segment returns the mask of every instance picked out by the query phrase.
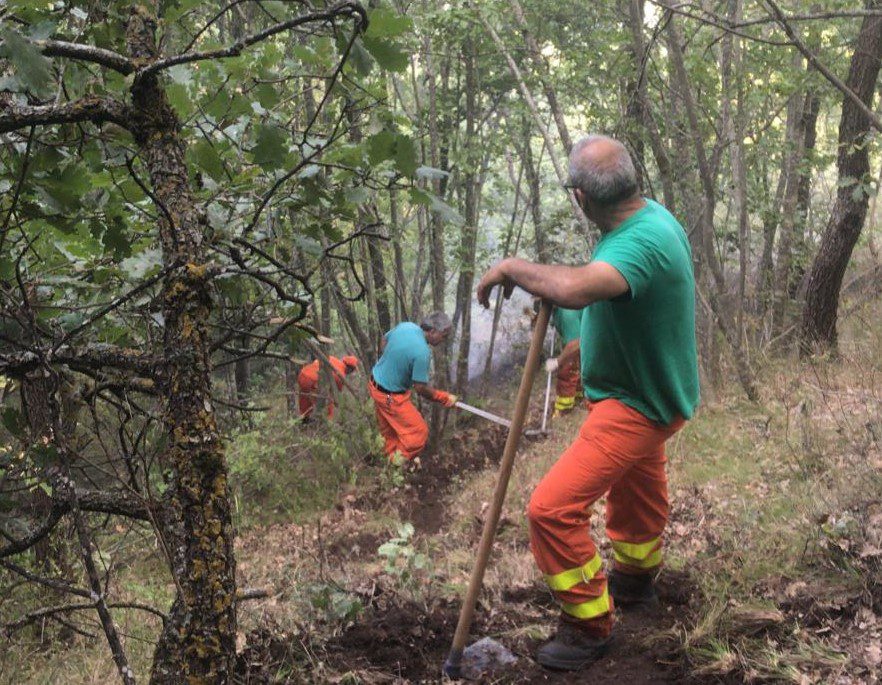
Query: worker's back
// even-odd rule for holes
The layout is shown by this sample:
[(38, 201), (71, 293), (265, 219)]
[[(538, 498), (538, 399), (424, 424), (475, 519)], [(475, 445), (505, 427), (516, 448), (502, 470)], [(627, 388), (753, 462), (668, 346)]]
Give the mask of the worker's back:
[(410, 322), (401, 322), (385, 335), (386, 344), (382, 355), (373, 368), (372, 375), (378, 385), (390, 392), (403, 392), (410, 389), (414, 383), (428, 383), (429, 369), (431, 358), (431, 351), (423, 331), (417, 324)]
[(678, 417), (690, 418), (698, 402), (698, 378), (695, 333), (694, 281), (689, 243), (684, 230), (674, 217), (660, 204), (647, 199), (647, 205), (600, 239), (591, 259), (612, 264), (629, 283), (630, 292), (619, 299), (592, 303), (587, 309), (582, 321), (581, 356), (585, 396), (593, 401), (614, 397), (661, 424), (669, 424)]

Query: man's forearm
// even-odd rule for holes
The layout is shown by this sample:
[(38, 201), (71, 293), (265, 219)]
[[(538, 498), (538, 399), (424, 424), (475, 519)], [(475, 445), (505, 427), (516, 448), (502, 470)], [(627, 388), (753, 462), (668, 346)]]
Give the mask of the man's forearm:
[(600, 298), (597, 293), (592, 292), (592, 283), (586, 268), (560, 265), (549, 265), (533, 263), (517, 258), (505, 259), (502, 265), (505, 275), (519, 287), (557, 306), (575, 309), (584, 307)]
[(414, 385), (414, 390), (417, 394), (426, 399), (431, 401), (435, 401), (437, 390), (428, 384), (416, 383)]

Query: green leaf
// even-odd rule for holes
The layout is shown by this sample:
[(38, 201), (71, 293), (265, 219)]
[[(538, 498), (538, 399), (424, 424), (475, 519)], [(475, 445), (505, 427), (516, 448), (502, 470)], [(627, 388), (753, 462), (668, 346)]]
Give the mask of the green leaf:
[(130, 256), (132, 251), (130, 243), (126, 234), (126, 225), (119, 217), (115, 217), (108, 225), (101, 238), (102, 243), (107, 250), (112, 252), (116, 260), (120, 260)]
[(0, 413), (0, 419), (5, 427), (14, 437), (19, 438), (23, 437), (24, 433), (24, 421), (20, 411), (13, 407), (6, 407)]
[(344, 194), (346, 201), (352, 204), (359, 205), (367, 203), (370, 199), (370, 195), (366, 188), (362, 186), (355, 187), (346, 189)]
[(393, 558), (397, 556), (399, 552), (399, 547), (396, 543), (392, 542), (387, 542), (379, 547), (377, 551), (378, 555)]
[(288, 153), (288, 149), (286, 141), (287, 136), (285, 131), (277, 126), (269, 125), (258, 126), (257, 142), (251, 153), (254, 162), (266, 170), (282, 167)]
[(14, 277), (15, 273), (15, 262), (7, 257), (3, 256), (0, 259), (0, 280), (8, 280)]
[(52, 209), (59, 213), (70, 213), (80, 207), (83, 197), (91, 188), (90, 181), (91, 175), (81, 166), (74, 164), (69, 164), (60, 168), (55, 168), (52, 173), (40, 182), (34, 182), (45, 195), (45, 199)]
[(413, 29), (413, 21), (407, 16), (398, 14), (391, 10), (386, 8), (377, 8), (369, 12), (369, 23), (365, 35), (370, 38), (395, 37)]
[(271, 109), (277, 105), (280, 101), (280, 96), (276, 89), (270, 84), (261, 84), (255, 88), (253, 92), (261, 106), (267, 110)]
[(8, 58), (15, 68), (16, 75), (20, 84), (32, 92), (39, 95), (47, 95), (49, 86), (53, 79), (51, 68), (51, 62), (41, 54), (35, 46), (11, 28), (6, 28), (0, 35), (4, 41), (0, 51), (0, 55)]
[(213, 145), (203, 138), (194, 145), (189, 148), (188, 152), (195, 164), (209, 174), (210, 177), (216, 181), (220, 181), (225, 176), (223, 164), (221, 159)]
[(194, 110), (188, 87), (180, 83), (169, 83), (165, 88), (166, 95), (170, 104), (179, 116), (185, 120)]
[(428, 207), (432, 207), (432, 198), (431, 194), (418, 188), (411, 188), (408, 193), (412, 202), (416, 204)]
[(367, 141), (368, 157), (371, 164), (376, 165), (386, 160), (390, 159), (394, 156), (396, 147), (396, 137), (391, 131), (383, 130), (369, 137)]
[(356, 40), (353, 44), (350, 53), (349, 61), (353, 64), (358, 74), (362, 76), (368, 76), (373, 68), (374, 60), (366, 49), (361, 40)]
[(385, 39), (363, 36), (361, 40), (364, 46), (371, 55), (382, 68), (391, 71), (399, 72), (405, 70), (409, 63), (408, 55), (396, 44)]
[(412, 139), (408, 136), (403, 134), (397, 134), (395, 137), (395, 165), (399, 172), (408, 177), (413, 176), (417, 168), (417, 151)]

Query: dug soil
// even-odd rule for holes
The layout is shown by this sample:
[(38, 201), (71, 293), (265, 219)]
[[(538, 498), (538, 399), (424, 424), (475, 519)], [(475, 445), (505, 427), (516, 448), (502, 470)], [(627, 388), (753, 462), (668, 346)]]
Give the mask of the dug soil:
[[(357, 683), (414, 683), (442, 681), (441, 671), (457, 622), (460, 603), (441, 598), (417, 604), (392, 591), (380, 591), (365, 600), (365, 610), (356, 622), (329, 640), (320, 636), (294, 637), (263, 630), (250, 634), (239, 660), (239, 682), (300, 682), (297, 677), (283, 674), (304, 673), (321, 664), (312, 682), (350, 682), (341, 674), (350, 674)], [(499, 641), (517, 657), (516, 663), (479, 679), (483, 682), (506, 683), (574, 683), (578, 682), (643, 684), (648, 683), (689, 683), (674, 637), (677, 625), (694, 613), (697, 594), (688, 575), (666, 569), (657, 581), (662, 605), (651, 612), (618, 612), (614, 640), (607, 654), (588, 670), (577, 674), (557, 673), (541, 668), (533, 658), (542, 641), (538, 633), (553, 626), (558, 612), (550, 595), (538, 585), (504, 591), (501, 597), (485, 598), (479, 603), (471, 632), (474, 640), (487, 635)], [(427, 455), (420, 466), (405, 468), (406, 483), (396, 488), (396, 507), (403, 520), (411, 521), (419, 535), (433, 535), (449, 522), (446, 497), (462, 478), (498, 463), (507, 434), (504, 428), (473, 423), (458, 430), (456, 436), (446, 441), (441, 453)], [(373, 538), (358, 541), (359, 547), (372, 548), (378, 541)]]
[[(543, 641), (518, 632), (526, 617), (541, 611), (550, 626), (557, 612), (549, 595), (536, 587), (506, 594), (502, 607), (479, 606), (471, 632), (474, 637), (493, 636), (518, 658), (517, 663), (480, 678), (480, 682), (511, 683), (626, 683), (630, 685), (689, 682), (670, 631), (691, 611), (690, 605), (694, 600), (693, 585), (686, 574), (667, 571), (660, 576), (658, 584), (661, 606), (651, 611), (618, 612), (614, 639), (607, 654), (588, 669), (576, 674), (545, 670), (534, 661), (534, 653)], [(323, 657), (335, 670), (374, 674), (377, 682), (435, 682), (441, 680), (441, 670), (458, 619), (459, 603), (439, 601), (427, 609), (413, 604), (390, 603), (376, 608), (359, 623), (325, 645)]]
[[(297, 638), (267, 630), (256, 631), (248, 636), (247, 646), (238, 659), (238, 683), (325, 682), (350, 682), (340, 674), (350, 674), (354, 683), (422, 683), (443, 681), (441, 671), (457, 622), (459, 603), (439, 599), (426, 607), (393, 595), (375, 597), (360, 621), (323, 644), (319, 639)], [(534, 653), (543, 641), (520, 631), (525, 621), (541, 615), (552, 626), (556, 610), (550, 596), (537, 587), (505, 593), (501, 607), (480, 604), (471, 631), (475, 641), (482, 636), (493, 636), (517, 657), (517, 663), (476, 678), (480, 682), (520, 684), (533, 683), (624, 683), (631, 685), (659, 683), (700, 683), (687, 675), (673, 635), (676, 625), (695, 609), (694, 585), (686, 574), (665, 570), (657, 581), (661, 605), (652, 611), (633, 610), (618, 613), (613, 642), (606, 655), (589, 668), (575, 674), (545, 670), (534, 661)], [(286, 673), (301, 673), (320, 659), (327, 677), (286, 677)]]

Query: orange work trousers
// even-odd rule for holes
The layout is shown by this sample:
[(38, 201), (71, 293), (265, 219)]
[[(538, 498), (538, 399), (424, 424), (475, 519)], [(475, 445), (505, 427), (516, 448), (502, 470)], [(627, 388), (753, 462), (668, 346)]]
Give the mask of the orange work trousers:
[(576, 396), (581, 394), (581, 373), (580, 362), (577, 357), (576, 360), (559, 368), (557, 372), (556, 387), (555, 410), (559, 411), (565, 411), (573, 408), (576, 403)]
[(563, 620), (578, 622), (589, 632), (603, 638), (611, 632), (613, 609), (601, 560), (590, 534), (591, 506), (606, 493), (606, 530), (612, 544), (616, 569), (628, 574), (649, 574), (658, 569), (662, 562), (661, 537), (669, 514), (664, 444), (684, 423), (681, 418), (667, 426), (656, 424), (634, 409), (617, 400), (608, 399), (594, 403), (576, 439), (548, 472), (533, 492), (528, 508), (531, 548), (538, 566), (561, 606)]
[(391, 461), (396, 452), (404, 458), (410, 461), (422, 452), (428, 440), (429, 432), (427, 424), (420, 413), (411, 401), (411, 391), (400, 393), (386, 393), (370, 380), (369, 390), (375, 404), (375, 410), (381, 434), (385, 440), (384, 453)]
[[(306, 419), (311, 417), (318, 397), (319, 371), (319, 365), (317, 361), (303, 366), (297, 377), (298, 391), (298, 407), (300, 417)], [(331, 358), (334, 369), (334, 378), (338, 391), (343, 387), (342, 375), (345, 375), (345, 371), (341, 373)], [(328, 418), (333, 418), (335, 411), (335, 403), (330, 397), (327, 402), (327, 412)]]

